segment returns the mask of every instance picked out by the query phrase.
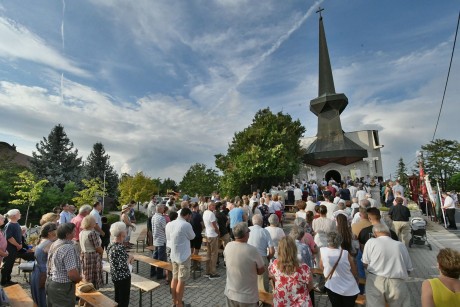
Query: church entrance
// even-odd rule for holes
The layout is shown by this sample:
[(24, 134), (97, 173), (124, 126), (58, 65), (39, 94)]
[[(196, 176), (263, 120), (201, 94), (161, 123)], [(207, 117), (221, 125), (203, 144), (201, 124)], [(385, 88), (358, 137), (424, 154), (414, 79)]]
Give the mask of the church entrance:
[(339, 172), (335, 170), (330, 170), (325, 174), (325, 178), (328, 183), (332, 178), (335, 182), (340, 183), (341, 181), (341, 176)]

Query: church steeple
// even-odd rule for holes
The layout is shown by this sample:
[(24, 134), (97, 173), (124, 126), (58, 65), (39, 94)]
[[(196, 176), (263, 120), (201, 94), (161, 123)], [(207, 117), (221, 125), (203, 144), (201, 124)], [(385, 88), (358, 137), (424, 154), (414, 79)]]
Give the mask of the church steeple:
[(323, 19), (320, 15), (319, 24), (319, 80), (318, 97), (322, 96), (326, 94), (336, 94), (335, 90), (334, 83), (331, 66), (327, 44), (323, 23)]
[(318, 124), (317, 139), (308, 147), (305, 159), (306, 164), (321, 166), (330, 163), (336, 163), (346, 165), (361, 160), (367, 156), (367, 151), (346, 137), (342, 129), (340, 115), (344, 110), (348, 103), (348, 98), (342, 93), (336, 93), (335, 90), (331, 66), (321, 12), (321, 8), (316, 12), (320, 13), (319, 24), (319, 58), (318, 97), (310, 101), (310, 111), (317, 115), (318, 119)]

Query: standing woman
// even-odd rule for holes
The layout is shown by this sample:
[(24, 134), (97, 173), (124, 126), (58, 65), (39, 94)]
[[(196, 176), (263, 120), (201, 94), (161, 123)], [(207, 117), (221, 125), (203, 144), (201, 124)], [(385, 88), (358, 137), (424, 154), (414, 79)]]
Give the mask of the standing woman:
[(17, 209), (10, 209), (6, 215), (9, 221), (6, 225), (4, 229), (4, 234), (7, 241), (7, 249), (8, 255), (4, 258), (4, 262), (3, 267), (1, 271), (1, 286), (7, 286), (17, 284), (17, 282), (11, 282), (11, 274), (14, 264), (18, 250), (22, 249), (22, 231), (18, 221), (21, 217), (20, 211)]
[[(3, 258), (8, 256), (7, 245), (7, 241), (2, 231), (0, 231), (0, 267), (2, 264)], [(5, 218), (4, 216), (0, 214), (0, 225), (1, 227), (4, 223)]]
[(392, 187), (392, 181), (388, 182), (385, 188), (385, 203), (386, 207), (391, 207), (393, 204), (394, 197)]
[(333, 307), (355, 307), (355, 301), (359, 292), (358, 283), (358, 273), (353, 259), (347, 251), (341, 248), (342, 238), (340, 234), (336, 232), (330, 232), (327, 236), (327, 240), (328, 246), (320, 249), (321, 260), (320, 261), (320, 266), (326, 279), (325, 287), (330, 301)]
[(113, 242), (110, 243), (107, 249), (108, 259), (110, 266), (111, 275), (115, 290), (115, 300), (118, 304), (119, 307), (128, 307), (130, 298), (131, 276), (129, 265), (135, 259), (130, 254), (129, 256), (124, 247), (124, 242), (126, 235), (126, 225), (122, 222), (116, 222), (110, 226), (110, 233), (113, 238), (114, 236)]
[(95, 289), (99, 289), (103, 282), (102, 275), (102, 253), (103, 255), (102, 241), (98, 233), (94, 229), (96, 225), (96, 221), (92, 215), (88, 215), (82, 220), (81, 227), (82, 229), (79, 235), (79, 239), (81, 250), (80, 259), (81, 257), (82, 278), (84, 281), (93, 283)]
[(309, 307), (313, 305), (309, 295), (310, 290), (313, 288), (313, 280), (311, 271), (307, 264), (304, 263), (300, 264), (297, 257), (297, 248), (294, 240), (290, 236), (286, 236), (280, 240), (278, 258), (271, 263), (268, 268), (270, 277), (274, 280), (275, 284), (273, 290), (273, 300), (274, 306), (294, 306)]
[(273, 204), (272, 204), (274, 212), (278, 217), (281, 228), (283, 227), (282, 214), (282, 209), (283, 207), (280, 201), (279, 202), (279, 197), (276, 193), (273, 197)]
[(125, 224), (126, 229), (126, 233), (125, 240), (123, 244), (127, 247), (131, 247), (135, 244), (130, 243), (130, 234), (133, 229), (135, 232), (135, 228), (134, 224), (132, 224), (129, 216), (130, 208), (128, 205), (123, 205), (122, 207), (120, 220)]
[(52, 243), (57, 239), (57, 224), (49, 222), (43, 225), (40, 232), (40, 236), (41, 240), (39, 244), (35, 247), (35, 258), (36, 262), (33, 270), (31, 276), (31, 293), (35, 304), (39, 307), (46, 307), (46, 298), (45, 285), (47, 274), (47, 264), (48, 252)]
[(354, 245), (352, 237), (352, 233), (348, 223), (348, 221), (347, 217), (343, 214), (338, 214), (336, 218), (337, 226), (337, 232), (341, 235), (342, 239), (341, 248), (348, 251), (352, 256), (355, 256), (357, 252), (357, 247), (359, 247), (359, 244), (358, 246)]

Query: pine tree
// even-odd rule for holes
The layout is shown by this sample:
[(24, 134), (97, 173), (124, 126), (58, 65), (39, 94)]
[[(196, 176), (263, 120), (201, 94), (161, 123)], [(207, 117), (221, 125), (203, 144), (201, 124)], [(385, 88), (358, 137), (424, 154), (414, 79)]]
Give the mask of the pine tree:
[(405, 194), (408, 193), (409, 190), (408, 185), (408, 181), (407, 168), (404, 162), (402, 156), (399, 160), (397, 169), (396, 174), (398, 180), (399, 178), (400, 185), (404, 187)]
[(43, 137), (43, 140), (36, 144), (37, 152), (32, 152), (33, 158), (31, 161), (31, 167), (35, 175), (40, 179), (44, 179), (48, 180), (50, 184), (57, 187), (62, 191), (66, 183), (70, 181), (80, 183), (82, 178), (82, 158), (78, 156), (78, 149), (74, 149), (74, 144), (69, 139), (64, 131), (64, 127), (58, 124), (51, 131), (48, 138)]
[(111, 197), (115, 197), (117, 193), (118, 181), (118, 175), (110, 163), (110, 156), (106, 152), (102, 143), (98, 142), (93, 145), (93, 149), (90, 154), (89, 154), (85, 163), (85, 176), (87, 180), (94, 179), (100, 179), (103, 183), (104, 177), (104, 171), (105, 173), (105, 178), (107, 195)]

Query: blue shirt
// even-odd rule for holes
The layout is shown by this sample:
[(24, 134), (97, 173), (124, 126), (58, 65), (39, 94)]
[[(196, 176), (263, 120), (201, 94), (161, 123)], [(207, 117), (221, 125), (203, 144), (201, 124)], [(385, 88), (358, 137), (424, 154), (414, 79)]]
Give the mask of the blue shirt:
[[(9, 222), (5, 225), (4, 232), (6, 240), (10, 239), (12, 237), (15, 239), (18, 244), (21, 244), (22, 240), (22, 231), (20, 226), (19, 223), (13, 223)], [(12, 244), (10, 243), (8, 242), (8, 244)]]
[(231, 210), (230, 210), (229, 214), (230, 222), (230, 228), (233, 228), (237, 224), (241, 222), (243, 222), (243, 210), (240, 208), (235, 208)]

